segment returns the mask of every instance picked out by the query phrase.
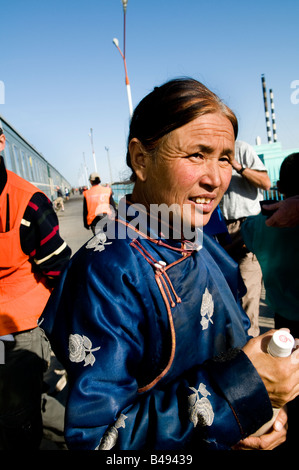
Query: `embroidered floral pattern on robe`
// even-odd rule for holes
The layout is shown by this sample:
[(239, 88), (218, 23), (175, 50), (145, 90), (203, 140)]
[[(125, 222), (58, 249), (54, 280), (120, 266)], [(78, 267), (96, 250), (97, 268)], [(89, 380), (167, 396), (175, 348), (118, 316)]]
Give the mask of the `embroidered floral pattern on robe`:
[(108, 245), (112, 244), (112, 242), (107, 242), (107, 237), (105, 233), (101, 232), (99, 232), (87, 243), (86, 248), (89, 249), (93, 249), (93, 251), (101, 251), (105, 250), (105, 246)]
[(202, 318), (200, 322), (201, 325), (203, 330), (207, 329), (210, 321), (213, 325), (212, 317), (214, 312), (214, 303), (212, 297), (212, 296), (207, 288), (206, 288), (202, 298), (201, 313)]
[[(189, 418), (195, 428), (198, 424), (201, 426), (211, 426), (213, 422), (214, 418), (214, 412), (211, 404), (207, 396), (211, 395), (207, 390), (205, 385), (202, 382), (197, 389), (193, 387), (189, 387), (194, 393), (188, 397), (188, 406)], [(202, 397), (200, 398), (199, 393)]]
[(92, 350), (92, 343), (89, 338), (83, 335), (75, 334), (71, 334), (69, 337), (69, 357), (70, 361), (78, 363), (84, 361), (84, 366), (93, 365), (96, 359), (92, 352), (96, 351), (100, 349), (100, 347), (94, 348)]
[(100, 444), (96, 449), (97, 450), (109, 450), (114, 447), (117, 441), (118, 437), (118, 429), (121, 428), (125, 428), (125, 419), (127, 419), (127, 417), (123, 414), (121, 414), (117, 420), (114, 425), (109, 428), (101, 439)]

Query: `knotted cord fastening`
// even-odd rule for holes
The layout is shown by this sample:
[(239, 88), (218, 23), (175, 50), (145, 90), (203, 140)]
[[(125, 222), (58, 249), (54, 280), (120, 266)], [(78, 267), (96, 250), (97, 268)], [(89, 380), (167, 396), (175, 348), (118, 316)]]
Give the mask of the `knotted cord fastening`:
[[(181, 303), (181, 299), (177, 294), (169, 277), (166, 271), (168, 267), (164, 261), (157, 261), (142, 245), (136, 238), (131, 244), (134, 248), (138, 250), (147, 261), (152, 265), (155, 270), (155, 278), (160, 289), (164, 286), (170, 303), (171, 307), (175, 307), (176, 303)], [(175, 300), (174, 301), (170, 291), (171, 290), (174, 296)], [(163, 282), (161, 283), (157, 282), (159, 278)]]

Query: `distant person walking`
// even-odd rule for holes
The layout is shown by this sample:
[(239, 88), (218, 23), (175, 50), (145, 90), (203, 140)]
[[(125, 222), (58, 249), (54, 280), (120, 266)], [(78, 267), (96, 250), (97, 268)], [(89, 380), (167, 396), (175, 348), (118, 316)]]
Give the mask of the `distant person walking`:
[[(5, 353), (4, 364), (0, 364), (0, 450), (29, 450), (38, 449), (42, 438), (41, 396), (42, 392), (43, 375), (50, 360), (50, 349), (48, 341), (43, 332), (38, 326), (38, 322), (54, 286), (70, 258), (71, 250), (59, 235), (58, 221), (50, 200), (37, 187), (10, 171), (6, 170), (3, 158), (0, 154), (0, 340), (4, 343)], [(5, 135), (0, 127), (0, 153), (5, 147)]]
[(87, 229), (91, 228), (94, 235), (95, 233), (95, 228), (97, 223), (106, 215), (111, 213), (111, 207), (115, 208), (115, 205), (112, 194), (112, 191), (110, 187), (101, 185), (101, 180), (99, 174), (94, 172), (95, 173), (91, 173), (89, 180), (91, 184), (91, 188), (83, 193), (84, 197), (83, 214), (84, 227)]
[(54, 202), (54, 208), (56, 212), (58, 212), (61, 208), (63, 212), (64, 210), (64, 200), (62, 191), (58, 185), (57, 188), (57, 196)]

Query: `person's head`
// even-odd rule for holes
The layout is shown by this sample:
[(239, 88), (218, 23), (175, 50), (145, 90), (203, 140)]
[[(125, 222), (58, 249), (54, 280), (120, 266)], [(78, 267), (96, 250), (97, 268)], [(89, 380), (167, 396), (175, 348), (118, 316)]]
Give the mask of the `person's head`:
[(203, 223), (206, 224), (227, 188), (231, 178), (231, 164), (234, 154), (234, 146), (238, 130), (238, 123), (235, 114), (212, 92), (198, 81), (191, 79), (175, 79), (155, 89), (140, 102), (133, 113), (128, 141), (127, 164), (132, 169), (135, 182), (133, 200), (142, 204), (149, 208), (150, 204), (177, 204), (181, 209), (180, 213), (182, 217), (183, 206), (187, 205), (191, 211), (190, 222), (192, 226), (196, 225), (195, 215), (198, 210), (203, 211)]
[(279, 190), (286, 198), (294, 196), (299, 195), (299, 153), (293, 153), (284, 159), (281, 165), (280, 170), (280, 178), (277, 184)]
[(5, 140), (6, 142), (5, 136), (3, 132), (3, 130), (0, 126), (0, 152), (2, 152), (2, 151), (5, 147)]
[(94, 172), (90, 174), (89, 180), (91, 184), (92, 185), (96, 185), (100, 183), (101, 182), (99, 174), (95, 172)]

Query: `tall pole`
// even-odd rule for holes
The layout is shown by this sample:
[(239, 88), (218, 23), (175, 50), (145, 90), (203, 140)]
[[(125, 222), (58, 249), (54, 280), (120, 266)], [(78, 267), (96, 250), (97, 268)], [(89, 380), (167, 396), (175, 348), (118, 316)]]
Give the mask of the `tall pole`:
[(272, 139), (271, 138), (271, 131), (269, 114), (267, 102), (267, 95), (266, 84), (264, 75), (261, 76), (263, 92), (264, 104), (265, 113), (266, 123), (266, 127), (268, 143), (271, 143)]
[(124, 15), (124, 26), (123, 31), (124, 37), (123, 41), (124, 45), (124, 52), (123, 54), (125, 58), (126, 56), (126, 13), (128, 0), (122, 0)]
[(109, 147), (105, 147), (106, 153), (107, 151), (107, 156), (109, 168), (110, 178), (110, 185), (112, 185), (113, 181), (112, 177), (112, 173), (110, 161), (109, 151)]
[(93, 141), (93, 130), (94, 129), (90, 128), (90, 134), (89, 134), (91, 141), (92, 153), (93, 157), (94, 165), (95, 172), (97, 172), (96, 158), (95, 155)]
[(113, 38), (113, 42), (117, 48), (122, 58), (124, 63), (125, 77), (125, 81), (127, 93), (129, 108), (130, 118), (132, 117), (133, 113), (133, 107), (132, 102), (131, 89), (127, 70), (126, 59), (126, 13), (128, 0), (122, 0), (124, 16), (124, 50), (123, 54), (120, 48), (119, 49), (119, 44), (117, 38)]
[(270, 97), (271, 115), (272, 125), (273, 137), (273, 141), (276, 142), (277, 142), (276, 124), (275, 119), (274, 99), (274, 98), (272, 89), (269, 90)]
[(85, 157), (85, 153), (83, 152), (84, 169), (85, 172), (86, 184), (88, 187), (88, 175), (86, 163)]

